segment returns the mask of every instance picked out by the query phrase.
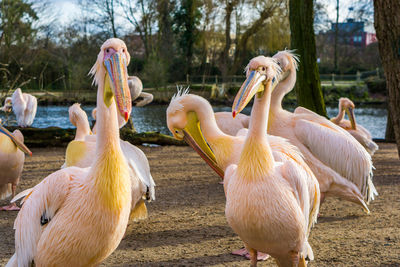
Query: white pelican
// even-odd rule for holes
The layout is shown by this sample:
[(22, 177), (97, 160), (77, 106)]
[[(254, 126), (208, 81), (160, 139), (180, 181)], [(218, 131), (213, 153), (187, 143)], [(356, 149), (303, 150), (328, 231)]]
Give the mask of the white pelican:
[(92, 165), (88, 168), (69, 167), (52, 173), (32, 189), (26, 197), (14, 224), (15, 232), (15, 253), (6, 266), (29, 266), (33, 263), (37, 266), (97, 266), (116, 249), (124, 234), (128, 222), (133, 194), (137, 200), (141, 198), (140, 191), (139, 178), (134, 179), (130, 178), (129, 168), (121, 149), (119, 140), (118, 111), (127, 120), (131, 111), (130, 94), (127, 83), (127, 65), (130, 59), (125, 43), (118, 39), (114, 38), (106, 41), (102, 46), (96, 62), (91, 71), (98, 86), (97, 97), (98, 119), (98, 129), (95, 158)]
[(273, 57), (281, 67), (283, 80), (277, 85), (272, 94), (271, 105), (268, 124), (268, 133), (281, 136), (288, 139), (292, 144), (298, 147), (304, 156), (306, 162), (315, 175), (319, 182), (321, 193), (321, 201), (326, 196), (336, 196), (360, 205), (368, 212), (370, 212), (364, 200), (368, 203), (373, 199), (377, 192), (372, 182), (372, 166), (371, 157), (363, 147), (347, 132), (327, 119), (307, 109), (300, 107), (297, 108), (294, 113), (284, 110), (281, 105), (282, 99), (287, 93), (293, 89), (296, 79), (297, 58), (288, 51), (280, 51)]
[[(153, 100), (153, 95), (149, 93), (143, 92), (143, 85), (141, 81), (138, 77), (134, 76), (129, 76), (128, 79), (128, 84), (130, 89), (132, 100), (133, 102), (134, 100), (135, 102), (135, 106), (140, 107), (144, 106), (152, 102)], [(141, 100), (135, 101), (138, 98), (142, 98)]]
[(11, 112), (12, 110), (12, 99), (11, 97), (7, 97), (5, 100), (4, 106), (0, 108), (0, 110), (4, 111), (5, 112)]
[(18, 125), (22, 127), (26, 127), (30, 126), (33, 122), (36, 115), (37, 107), (37, 99), (33, 95), (25, 93), (22, 93), (21, 89), (17, 88), (13, 94), (12, 97), (12, 108), (16, 117)]
[[(341, 127), (350, 133), (368, 152), (372, 156), (379, 147), (372, 139), (370, 132), (362, 126), (356, 123), (354, 112), (355, 106), (351, 100), (347, 98), (339, 98), (339, 112), (337, 116), (331, 119), (332, 122)], [(344, 120), (345, 111), (346, 112), (350, 120)]]
[[(249, 251), (252, 267), (257, 265), (256, 251), (266, 252), (274, 257), (279, 266), (306, 266), (306, 257), (313, 259), (313, 252), (307, 240), (312, 225), (315, 221), (319, 207), (319, 190), (318, 183), (312, 172), (304, 162), (293, 159), (284, 159), (276, 162), (269, 140), (270, 139), (266, 134), (272, 89), (272, 81), (276, 79), (279, 68), (272, 58), (260, 56), (251, 60), (247, 68), (247, 78), (238, 93), (232, 107), (233, 117), (244, 108), (255, 94), (249, 129), (240, 156), (239, 163), (228, 166), (224, 178), (224, 186), (226, 197), (226, 204), (225, 213), (229, 224), (240, 237)], [(300, 151), (297, 157), (301, 157)]]
[[(20, 180), (24, 164), (25, 157), (24, 152), (28, 154), (32, 155), (28, 148), (23, 144), (24, 138), (22, 134), (19, 130), (15, 130), (12, 134), (1, 125), (1, 119), (0, 122), (0, 199), (8, 198), (11, 194), (15, 198), (16, 188)], [(0, 207), (0, 210), (19, 210), (19, 207), (13, 201), (11, 204), (6, 206)]]
[[(193, 94), (188, 94), (188, 90), (180, 90), (172, 99), (167, 111), (167, 125), (174, 137), (180, 140), (184, 139), (187, 143), (193, 147), (196, 152), (216, 171), (219, 176), (223, 177), (225, 171), (230, 164), (237, 164), (239, 161), (240, 153), (242, 149), (247, 129), (243, 129), (235, 136), (225, 134), (219, 127), (215, 118), (213, 110), (208, 101), (201, 97)], [(305, 168), (311, 173), (306, 165), (297, 149), (282, 138), (274, 136), (268, 136), (271, 145), (274, 158), (277, 162), (284, 161), (293, 161), (293, 164), (303, 164)], [(242, 249), (232, 252), (236, 255), (240, 255), (248, 257), (247, 251)], [(264, 260), (269, 256), (259, 252), (258, 257), (259, 260)]]

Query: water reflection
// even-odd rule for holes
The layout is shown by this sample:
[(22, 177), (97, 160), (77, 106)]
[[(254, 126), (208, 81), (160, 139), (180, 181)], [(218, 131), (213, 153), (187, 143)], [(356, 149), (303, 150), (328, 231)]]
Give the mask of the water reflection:
[[(138, 132), (153, 131), (158, 131), (165, 134), (170, 134), (166, 126), (166, 105), (150, 105), (152, 106), (138, 107), (133, 107), (132, 112), (132, 117), (136, 128)], [(68, 115), (68, 106), (38, 106), (37, 114), (33, 124), (33, 127), (43, 128), (53, 126), (64, 128), (73, 128), (74, 126), (70, 123)], [(355, 113), (357, 122), (367, 128), (372, 134), (373, 138), (384, 138), (386, 126), (386, 119), (387, 113), (385, 108), (360, 108), (355, 109)], [(225, 106), (218, 106), (214, 107), (214, 112), (225, 111), (231, 112), (231, 107)], [(327, 110), (329, 117), (337, 116), (338, 108), (332, 108), (328, 107)], [(87, 113), (90, 121), (92, 120), (91, 116), (91, 112), (94, 106), (82, 106), (82, 107)], [(11, 125), (16, 125), (14, 113), (10, 113), (9, 120), (11, 121)], [(252, 107), (247, 106), (242, 113), (249, 115)], [(0, 118), (5, 121), (5, 115), (2, 111), (0, 114)], [(288, 107), (287, 110), (293, 110), (293, 108)]]

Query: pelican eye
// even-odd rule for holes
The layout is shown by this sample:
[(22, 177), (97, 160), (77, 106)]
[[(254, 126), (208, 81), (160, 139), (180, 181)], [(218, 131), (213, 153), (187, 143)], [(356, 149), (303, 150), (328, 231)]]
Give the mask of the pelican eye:
[(174, 130), (176, 131), (174, 132), (178, 134), (179, 133), (178, 130)]
[(109, 49), (108, 47), (106, 50), (106, 51), (108, 54), (110, 50)]
[(264, 67), (262, 67), (262, 71), (265, 71), (267, 69)]

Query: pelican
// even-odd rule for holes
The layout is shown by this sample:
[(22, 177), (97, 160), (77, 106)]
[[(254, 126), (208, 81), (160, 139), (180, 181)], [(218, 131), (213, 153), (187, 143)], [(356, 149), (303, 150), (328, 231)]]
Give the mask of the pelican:
[[(74, 166), (76, 167), (85, 168), (91, 166), (96, 155), (96, 147), (97, 135), (92, 135), (92, 132), (90, 131), (88, 119), (85, 111), (81, 109), (79, 104), (75, 104), (69, 108), (70, 119), (71, 123), (77, 127), (75, 139), (69, 143), (66, 150), (65, 161), (62, 168)], [(128, 163), (133, 180), (139, 177), (140, 181), (140, 186), (143, 198), (150, 200), (155, 200), (155, 183), (150, 172), (150, 167), (146, 155), (140, 149), (126, 141), (120, 140), (120, 145), (123, 153)], [(147, 218), (147, 207), (142, 199), (132, 206), (131, 220), (135, 221)], [(126, 123), (125, 119), (122, 116), (118, 115), (118, 124), (120, 128)], [(92, 110), (92, 115), (96, 120), (97, 114), (97, 109)], [(97, 124), (95, 124), (93, 128), (93, 132), (96, 133)]]
[(94, 80), (98, 87), (97, 96), (98, 122), (98, 130), (95, 157), (91, 166), (87, 168), (69, 167), (55, 172), (51, 174), (34, 187), (24, 199), (24, 203), (14, 223), (15, 235), (15, 253), (6, 266), (29, 266), (33, 264), (37, 266), (97, 266), (115, 250), (123, 237), (127, 224), (131, 208), (132, 194), (137, 199), (141, 198), (140, 192), (139, 178), (133, 179), (130, 175), (129, 168), (121, 149), (119, 140), (118, 111), (127, 121), (131, 110), (130, 94), (127, 82), (127, 69), (130, 59), (125, 43), (119, 39), (113, 38), (108, 40), (102, 45), (95, 64), (89, 72), (95, 76)]
[[(175, 138), (179, 140), (185, 140), (216, 172), (220, 177), (224, 178), (224, 173), (228, 166), (239, 162), (240, 152), (243, 146), (247, 129), (243, 129), (234, 136), (226, 134), (219, 128), (212, 108), (208, 101), (199, 96), (188, 93), (188, 90), (180, 90), (172, 99), (167, 109), (167, 124), (169, 129)], [(273, 154), (276, 161), (292, 161), (295, 165), (299, 163), (304, 164), (304, 168), (308, 168), (304, 163), (298, 150), (287, 142), (282, 138), (274, 136), (269, 136)], [(246, 249), (240, 249), (233, 252), (233, 254), (249, 257)], [(268, 254), (258, 253), (258, 260), (264, 260), (268, 258)]]
[(86, 136), (91, 135), (92, 133), (90, 129), (88, 118), (86, 112), (82, 110), (79, 103), (74, 103), (69, 109), (69, 117), (70, 121), (77, 129), (74, 141), (82, 141), (84, 140)]
[(37, 107), (37, 99), (33, 95), (25, 93), (22, 93), (21, 89), (17, 88), (13, 94), (12, 97), (12, 108), (16, 117), (18, 125), (18, 126), (25, 127), (31, 126), (36, 115)]
[[(23, 134), (19, 130), (15, 130), (12, 134), (6, 129), (1, 125), (1, 119), (0, 121), (0, 199), (4, 199), (12, 195), (13, 199), (15, 196), (16, 188), (20, 180), (25, 158), (24, 152), (32, 156), (32, 152), (23, 144), (24, 140)], [(5, 210), (10, 211), (19, 209), (15, 202), (10, 203), (12, 204), (6, 206), (0, 207), (0, 210)]]
[[(153, 95), (149, 93), (143, 92), (143, 85), (141, 81), (138, 77), (134, 76), (129, 76), (128, 79), (128, 83), (130, 90), (132, 98), (132, 101), (135, 101), (135, 102), (135, 106), (140, 107), (144, 106), (148, 104), (153, 101)], [(134, 100), (140, 99), (138, 98), (143, 98), (140, 100), (136, 101)]]
[(304, 157), (306, 162), (313, 172), (318, 180), (321, 192), (321, 201), (326, 196), (336, 196), (355, 203), (362, 206), (367, 213), (370, 213), (367, 204), (373, 199), (377, 192), (372, 182), (372, 167), (371, 157), (363, 147), (347, 132), (327, 119), (309, 110), (302, 107), (297, 107), (294, 113), (289, 112), (283, 109), (281, 103), (284, 96), (293, 89), (296, 79), (297, 58), (289, 51), (282, 51), (273, 56), (280, 66), (283, 72), (281, 82), (276, 87), (272, 93), (272, 97), (268, 125), (268, 133), (274, 135), (278, 135), (287, 139), (294, 145), (298, 147)]
[(5, 100), (4, 106), (0, 108), (0, 110), (4, 111), (2, 112), (6, 112), (8, 113), (12, 111), (12, 99), (11, 97), (7, 97)]
[[(347, 98), (339, 98), (339, 112), (337, 116), (331, 119), (332, 122), (341, 127), (350, 133), (368, 152), (372, 156), (379, 147), (374, 141), (373, 143), (372, 137), (369, 131), (362, 126), (356, 123), (354, 112), (355, 106), (351, 100)], [(350, 120), (344, 120), (345, 111), (346, 112)]]
[(232, 118), (232, 114), (229, 112), (216, 112), (215, 115), (216, 122), (221, 131), (229, 135), (235, 136), (241, 129), (249, 127), (250, 117), (244, 114), (238, 113), (235, 119)]
[[(251, 265), (256, 267), (257, 263), (256, 253), (260, 251), (270, 254), (276, 261), (279, 266), (306, 266), (305, 257), (313, 259), (313, 252), (307, 240), (312, 226), (316, 219), (317, 212), (319, 208), (319, 186), (315, 177), (304, 161), (286, 159), (279, 161), (275, 160), (268, 136), (266, 135), (272, 90), (272, 81), (276, 79), (280, 68), (271, 58), (260, 56), (252, 59), (247, 67), (247, 79), (239, 90), (232, 107), (233, 118), (244, 108), (251, 99), (255, 95), (249, 128), (238, 163), (230, 165), (225, 172), (224, 181), (224, 186), (226, 197), (225, 213), (229, 224), (242, 240), (250, 253)], [(300, 151), (297, 156), (301, 158)]]

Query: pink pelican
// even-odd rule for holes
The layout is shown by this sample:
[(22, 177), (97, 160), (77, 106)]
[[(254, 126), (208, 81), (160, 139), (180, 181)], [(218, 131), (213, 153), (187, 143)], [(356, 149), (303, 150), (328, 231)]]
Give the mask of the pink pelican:
[(130, 176), (129, 168), (121, 149), (119, 140), (118, 111), (127, 120), (131, 111), (130, 93), (127, 82), (127, 69), (130, 59), (125, 43), (118, 39), (114, 38), (106, 41), (102, 46), (96, 62), (90, 73), (95, 76), (94, 80), (97, 85), (98, 130), (95, 157), (92, 165), (88, 168), (69, 167), (52, 173), (32, 189), (24, 199), (24, 203), (14, 223), (15, 235), (15, 253), (6, 266), (29, 266), (33, 263), (37, 266), (97, 266), (115, 250), (123, 237), (128, 221), (131, 208), (132, 188), (139, 194), (139, 177), (133, 180)]
[[(306, 258), (313, 259), (313, 252), (308, 242), (308, 238), (311, 227), (315, 221), (319, 207), (319, 188), (317, 180), (303, 160), (287, 159), (275, 160), (272, 147), (266, 134), (272, 93), (272, 82), (277, 79), (280, 69), (273, 59), (261, 56), (251, 60), (247, 68), (247, 78), (238, 93), (232, 107), (233, 118), (240, 112), (255, 95), (249, 128), (238, 163), (230, 165), (225, 172), (224, 181), (224, 186), (226, 197), (225, 213), (229, 224), (243, 241), (250, 254), (251, 266), (257, 266), (257, 251), (265, 252), (274, 257), (279, 266), (306, 266)], [(297, 152), (297, 158), (301, 158), (301, 153)], [(283, 146), (289, 146), (285, 140)]]
[[(180, 90), (172, 99), (167, 111), (167, 125), (174, 137), (180, 140), (184, 139), (217, 173), (220, 177), (224, 177), (224, 171), (232, 164), (238, 164), (240, 155), (244, 142), (247, 129), (243, 129), (234, 136), (226, 134), (219, 128), (212, 108), (208, 101), (201, 97), (193, 94), (188, 94), (188, 90)], [(274, 136), (268, 136), (271, 146), (274, 159), (279, 162), (284, 161), (291, 161), (296, 165), (301, 163), (306, 170), (312, 175), (297, 149), (282, 138)], [(246, 249), (241, 249), (233, 252), (232, 254), (250, 257)], [(269, 255), (262, 253), (258, 253), (258, 259), (263, 260), (267, 259)]]
[(317, 178), (319, 182), (321, 193), (321, 201), (326, 196), (336, 196), (360, 205), (369, 213), (369, 210), (364, 200), (368, 203), (373, 200), (377, 192), (372, 182), (372, 167), (371, 157), (363, 147), (347, 132), (327, 119), (309, 110), (302, 107), (298, 107), (293, 114), (283, 109), (281, 103), (284, 96), (293, 89), (296, 79), (297, 58), (289, 51), (280, 51), (273, 58), (277, 61), (283, 71), (282, 76), (283, 78), (273, 91), (272, 96), (268, 125), (268, 133), (281, 136), (289, 140), (293, 145), (297, 146), (304, 156), (306, 162)]
[[(362, 126), (356, 123), (354, 112), (355, 106), (351, 100), (347, 98), (339, 98), (339, 112), (337, 116), (331, 119), (332, 122), (341, 127), (350, 133), (368, 152), (372, 156), (379, 147), (372, 139), (370, 132)], [(344, 120), (345, 111), (346, 112), (350, 120)]]
[(22, 127), (26, 127), (31, 126), (36, 115), (37, 107), (37, 99), (33, 95), (25, 93), (22, 93), (21, 89), (17, 88), (13, 94), (12, 97), (12, 108), (16, 117), (18, 125)]
[[(10, 196), (15, 197), (16, 188), (20, 180), (25, 158), (24, 152), (28, 154), (32, 155), (32, 152), (23, 144), (24, 138), (22, 134), (19, 130), (15, 130), (12, 134), (6, 129), (1, 125), (1, 119), (0, 122), (0, 199), (4, 199)], [(11, 204), (6, 206), (0, 207), (0, 210), (5, 210), (9, 211), (14, 210), (19, 210), (19, 208), (14, 201)]]

